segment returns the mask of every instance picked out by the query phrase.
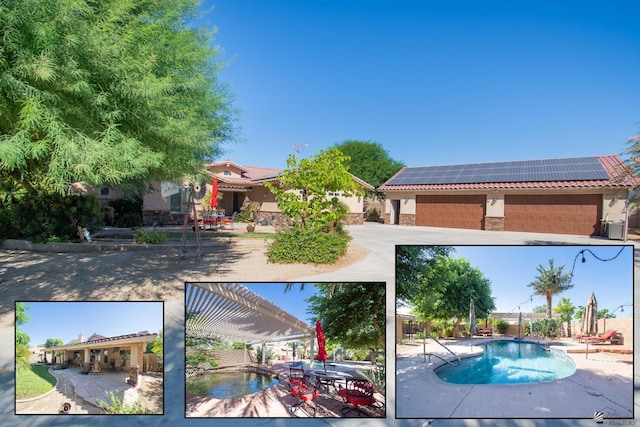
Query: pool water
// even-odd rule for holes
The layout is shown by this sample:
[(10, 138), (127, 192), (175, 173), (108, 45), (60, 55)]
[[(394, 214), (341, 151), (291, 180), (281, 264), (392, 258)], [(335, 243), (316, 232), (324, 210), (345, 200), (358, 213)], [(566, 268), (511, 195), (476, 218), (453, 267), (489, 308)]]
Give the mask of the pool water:
[(278, 384), (278, 379), (268, 375), (252, 372), (224, 372), (198, 377), (187, 382), (187, 391), (198, 396), (215, 398), (220, 399), (228, 399), (243, 396), (265, 390)]
[(447, 382), (459, 384), (495, 384), (518, 383), (552, 381), (570, 376), (576, 371), (576, 367), (571, 358), (560, 352), (547, 350), (535, 343), (527, 342), (495, 341), (483, 345), (484, 353), (479, 356), (462, 359), (460, 366), (456, 367), (446, 364), (434, 370), (438, 377)]

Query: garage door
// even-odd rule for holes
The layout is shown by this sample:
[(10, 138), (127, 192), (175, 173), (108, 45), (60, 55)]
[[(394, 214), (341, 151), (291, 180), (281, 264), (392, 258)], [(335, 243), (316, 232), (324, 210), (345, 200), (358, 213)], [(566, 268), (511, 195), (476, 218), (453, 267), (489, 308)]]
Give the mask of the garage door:
[(486, 196), (482, 195), (462, 195), (458, 196), (454, 195), (426, 195), (416, 197), (416, 225), (425, 226), (473, 229), (483, 229), (485, 209)]
[(504, 230), (509, 231), (521, 231), (565, 234), (584, 235), (598, 235), (600, 228), (600, 214), (602, 210), (602, 195), (505, 195), (505, 211)]

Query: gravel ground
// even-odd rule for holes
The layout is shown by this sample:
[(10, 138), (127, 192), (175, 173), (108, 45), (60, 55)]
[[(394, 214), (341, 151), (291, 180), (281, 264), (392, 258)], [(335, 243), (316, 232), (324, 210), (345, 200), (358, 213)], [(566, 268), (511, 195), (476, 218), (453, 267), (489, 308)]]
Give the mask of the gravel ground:
[(184, 300), (184, 281), (253, 281), (257, 280), (269, 282), (289, 281), (302, 277), (334, 271), (344, 267), (365, 257), (368, 251), (352, 242), (347, 255), (333, 265), (273, 264), (266, 261), (264, 239), (245, 239), (240, 238), (229, 241), (225, 250), (204, 247), (203, 258), (180, 258), (175, 251), (160, 250), (72, 253), (54, 253), (0, 250), (0, 327), (12, 326), (14, 322), (14, 301), (164, 300)]

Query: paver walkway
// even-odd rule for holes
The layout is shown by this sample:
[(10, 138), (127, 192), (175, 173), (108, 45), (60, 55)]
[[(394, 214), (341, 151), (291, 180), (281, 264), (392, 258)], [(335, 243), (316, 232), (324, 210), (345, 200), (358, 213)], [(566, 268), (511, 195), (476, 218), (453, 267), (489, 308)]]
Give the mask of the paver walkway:
[(99, 408), (94, 405), (88, 403), (77, 394), (76, 390), (75, 383), (69, 376), (57, 374), (59, 371), (49, 370), (58, 380), (54, 390), (46, 395), (31, 399), (16, 402), (16, 413), (21, 415), (28, 414), (59, 414), (64, 403), (70, 403), (71, 407), (68, 413), (72, 415), (85, 414), (101, 414), (102, 412)]

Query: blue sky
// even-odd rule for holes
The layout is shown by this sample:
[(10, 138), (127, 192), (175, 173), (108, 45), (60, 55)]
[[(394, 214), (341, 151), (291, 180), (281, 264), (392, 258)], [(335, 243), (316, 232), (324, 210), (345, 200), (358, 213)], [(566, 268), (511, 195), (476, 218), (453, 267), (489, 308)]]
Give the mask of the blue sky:
[[(533, 281), (538, 274), (537, 269), (539, 265), (548, 266), (548, 260), (553, 258), (555, 266), (564, 266), (563, 273), (569, 273), (573, 270), (572, 288), (554, 297), (552, 303), (554, 308), (562, 297), (569, 298), (575, 306), (585, 306), (590, 293), (594, 291), (598, 304), (598, 309), (607, 308), (611, 312), (617, 309), (615, 313), (616, 317), (630, 317), (634, 314), (631, 306), (625, 306), (624, 311), (618, 309), (621, 305), (633, 304), (633, 261), (632, 246), (626, 246), (617, 258), (611, 261), (600, 261), (593, 256), (603, 259), (614, 258), (622, 246), (568, 246), (456, 246), (454, 256), (467, 258), (473, 267), (477, 267), (491, 282), (492, 292), (498, 312), (518, 312), (518, 305), (525, 312), (533, 311), (534, 307), (546, 304), (546, 297), (534, 295), (532, 301), (533, 288), (526, 286)], [(574, 268), (574, 260), (582, 249), (593, 252), (585, 252), (585, 262), (581, 263), (581, 256), (577, 257)]]
[(82, 333), (86, 339), (94, 333), (108, 337), (140, 332), (145, 330), (152, 334), (163, 330), (163, 302), (25, 302), (25, 306), (32, 307), (26, 312), (30, 319), (26, 324), (22, 326), (22, 330), (30, 336), (31, 345), (40, 345), (45, 343), (48, 338), (62, 338), (65, 345)]
[(381, 143), (393, 158), (414, 166), (623, 153), (628, 138), (639, 133), (640, 111), (640, 82), (636, 76), (640, 65), (640, 28), (637, 24), (639, 1), (471, 1), (285, 0), (207, 0), (201, 9), (208, 12), (196, 22), (217, 30), (214, 43), (224, 50), (223, 58), (230, 62), (220, 73), (221, 80), (230, 84), (235, 94), (234, 106), (239, 109), (240, 143), (227, 145), (225, 156), (241, 164), (282, 168), (295, 143), (303, 147), (300, 155), (304, 157), (348, 139), (371, 140)]

